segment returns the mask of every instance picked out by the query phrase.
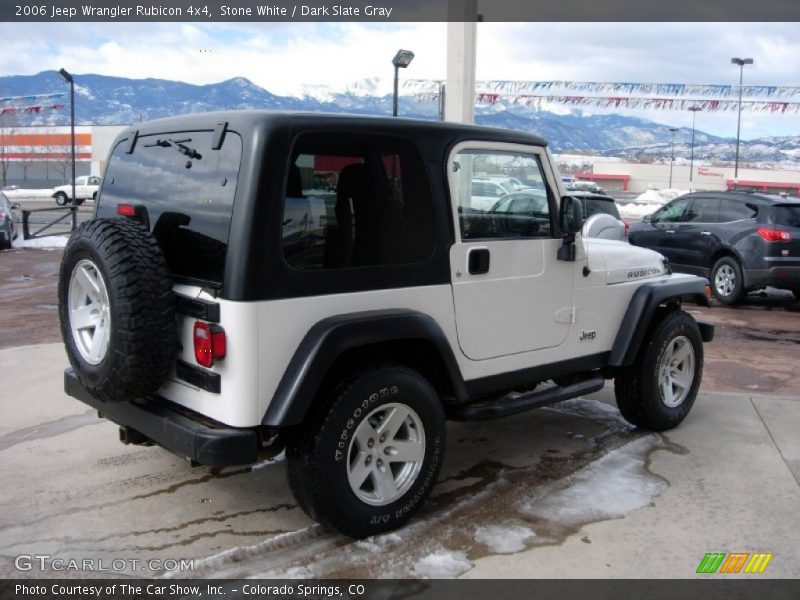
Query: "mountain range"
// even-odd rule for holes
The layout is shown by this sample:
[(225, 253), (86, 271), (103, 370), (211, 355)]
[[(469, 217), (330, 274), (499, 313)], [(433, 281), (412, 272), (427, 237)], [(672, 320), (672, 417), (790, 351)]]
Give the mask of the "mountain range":
[[(318, 89), (301, 97), (276, 95), (244, 78), (238, 77), (214, 84), (198, 85), (159, 79), (132, 79), (88, 74), (75, 76), (76, 122), (80, 124), (117, 125), (179, 114), (205, 111), (257, 108), (376, 115), (391, 115), (392, 95), (376, 95), (371, 85), (355, 86), (341, 93)], [(644, 119), (615, 114), (584, 116), (579, 110), (560, 115), (539, 109), (498, 104), (476, 108), (476, 123), (484, 125), (533, 132), (548, 140), (553, 152), (597, 154), (646, 161), (657, 161), (669, 158), (672, 148), (672, 133), (667, 125)], [(740, 161), (752, 163), (800, 163), (800, 136), (762, 138), (740, 142)], [(11, 97), (65, 92), (65, 84), (55, 71), (45, 71), (34, 75), (0, 77), (0, 96)], [(724, 162), (734, 160), (735, 139), (719, 137), (696, 130), (694, 156), (698, 160)], [(16, 116), (18, 123), (11, 123), (5, 114), (1, 125), (65, 125), (69, 123), (69, 110), (49, 111), (33, 115)], [(426, 119), (438, 119), (438, 108), (435, 102), (423, 102), (401, 94), (399, 111), (402, 116)], [(675, 158), (688, 158), (690, 153), (691, 128), (682, 128), (675, 134)]]

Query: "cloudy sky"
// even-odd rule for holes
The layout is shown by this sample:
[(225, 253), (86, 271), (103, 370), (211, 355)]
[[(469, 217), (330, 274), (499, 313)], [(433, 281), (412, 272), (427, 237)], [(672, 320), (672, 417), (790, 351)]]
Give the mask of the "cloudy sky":
[[(215, 23), (204, 25), (185, 23), (0, 23), (0, 35), (6, 52), (0, 53), (0, 75), (30, 74), (63, 67), (75, 74), (90, 73), (138, 78), (164, 78), (198, 84), (213, 83), (241, 75), (274, 93), (298, 95), (318, 86), (340, 91), (367, 80), (381, 92), (391, 91), (391, 58), (399, 47), (413, 50), (417, 57), (403, 76), (425, 79), (443, 79), (446, 73), (446, 23), (385, 24), (333, 23)], [(738, 67), (729, 63), (732, 56), (752, 57), (756, 64), (745, 68), (745, 84), (788, 86), (800, 86), (800, 39), (798, 23), (716, 23), (484, 23), (478, 24), (477, 79), (595, 81), (738, 84)], [(800, 135), (800, 115), (743, 114), (742, 137), (746, 139), (763, 135)], [(735, 136), (736, 112), (698, 113), (697, 128), (719, 135)], [(626, 112), (674, 126), (691, 126), (691, 114), (687, 111)]]

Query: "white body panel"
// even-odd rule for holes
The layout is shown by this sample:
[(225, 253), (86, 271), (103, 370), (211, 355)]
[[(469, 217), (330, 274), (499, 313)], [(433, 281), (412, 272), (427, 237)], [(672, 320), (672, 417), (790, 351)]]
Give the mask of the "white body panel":
[[(655, 252), (614, 241), (576, 239), (576, 262), (557, 261), (556, 255), (562, 240), (549, 238), (461, 241), (457, 212), (453, 208), (456, 239), (450, 250), (451, 284), (305, 297), (259, 302), (236, 302), (213, 298), (195, 286), (175, 285), (175, 293), (218, 303), (227, 341), (227, 356), (210, 369), (221, 376), (221, 394), (201, 390), (173, 376), (160, 390), (161, 396), (230, 426), (245, 427), (259, 425), (298, 346), (312, 327), (326, 317), (375, 310), (404, 309), (423, 313), (435, 320), (448, 340), (465, 381), (610, 351), (631, 297), (644, 280), (664, 275), (662, 257)], [(468, 146), (523, 150), (539, 155), (550, 188), (560, 192), (546, 149), (503, 144)], [(180, 316), (181, 359), (194, 366), (192, 330), (195, 318)], [(468, 274), (468, 253), (477, 247), (490, 250), (490, 272), (482, 275)], [(457, 205), (457, 190), (451, 193)]]

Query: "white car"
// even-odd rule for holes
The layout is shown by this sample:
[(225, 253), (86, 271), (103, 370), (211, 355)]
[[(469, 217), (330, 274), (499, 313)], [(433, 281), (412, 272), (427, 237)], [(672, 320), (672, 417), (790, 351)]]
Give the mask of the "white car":
[(52, 196), (55, 200), (57, 205), (64, 206), (69, 203), (73, 203), (79, 205), (88, 199), (95, 199), (100, 185), (100, 176), (80, 176), (75, 179), (75, 192), (76, 200), (72, 199), (72, 184), (67, 184), (55, 187)]

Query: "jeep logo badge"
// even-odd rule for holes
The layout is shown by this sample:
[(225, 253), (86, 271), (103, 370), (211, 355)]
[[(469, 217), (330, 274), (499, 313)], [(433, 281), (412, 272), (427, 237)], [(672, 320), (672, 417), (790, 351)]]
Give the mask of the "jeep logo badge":
[(596, 331), (592, 330), (583, 330), (579, 339), (579, 341), (594, 341), (596, 337)]

